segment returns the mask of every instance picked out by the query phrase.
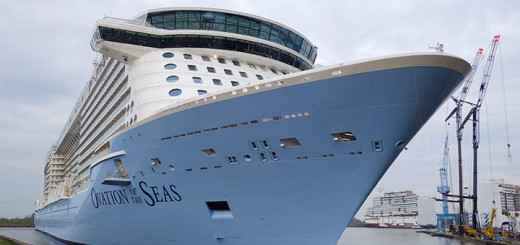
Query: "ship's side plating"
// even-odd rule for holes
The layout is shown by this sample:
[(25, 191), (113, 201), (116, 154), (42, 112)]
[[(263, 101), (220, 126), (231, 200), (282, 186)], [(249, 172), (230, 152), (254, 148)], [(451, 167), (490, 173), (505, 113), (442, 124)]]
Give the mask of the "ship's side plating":
[[(35, 218), (37, 228), (63, 241), (84, 244), (335, 244), (347, 224), (384, 173), (405, 146), (461, 81), (470, 68), (466, 62), (456, 57), (442, 54), (407, 54), (307, 70), (315, 56), (315, 47), (309, 44), (297, 46), (278, 40), (266, 50), (260, 27), (258, 37), (243, 37), (255, 32), (238, 35), (241, 20), (228, 26), (237, 26), (236, 34), (223, 34), (224, 38), (208, 36), (203, 31), (189, 31), (190, 36), (174, 36), (187, 31), (151, 29), (145, 24), (101, 22), (95, 45), (99, 52), (114, 58), (105, 58), (113, 68), (104, 70), (111, 80), (96, 81), (95, 86), (106, 87), (95, 93), (100, 102), (81, 105), (87, 113), (72, 117), (63, 134), (57, 147), (72, 155), (49, 160), (56, 165), (69, 162), (64, 169), (77, 175), (71, 186), (63, 182), (57, 185), (66, 195), (55, 195), (39, 205)], [(168, 9), (145, 14), (155, 26), (167, 25), (166, 19), (172, 12)], [(203, 48), (182, 46), (186, 38), (198, 42), (205, 40), (221, 42), (220, 46)], [(211, 12), (214, 21), (218, 21), (216, 10), (208, 10), (200, 24), (207, 24), (212, 35), (222, 26), (204, 22)], [(290, 29), (284, 29), (297, 40), (300, 34)], [(236, 12), (223, 12), (226, 18), (234, 18)], [(287, 28), (274, 23), (269, 30)], [(78, 143), (76, 134), (90, 140)], [(127, 39), (128, 29), (135, 31), (131, 39)], [(239, 50), (246, 41), (249, 49)], [(147, 32), (153, 33), (142, 37), (137, 34)], [(244, 40), (234, 42), (238, 36)], [(81, 131), (83, 125), (91, 125)]]
[[(335, 244), (344, 228), (374, 186), (406, 144), (456, 86), (463, 76), (464, 63), (460, 60), (444, 55), (424, 55), (422, 59), (436, 59), (459, 63), (457, 68), (426, 66), (405, 67), (343, 75), (355, 64), (321, 72), (331, 74), (330, 78), (313, 81), (311, 72), (283, 80), (275, 80), (260, 85), (257, 93), (254, 86), (217, 98), (211, 97), (192, 102), (191, 106), (174, 108), (118, 134), (110, 140), (113, 156), (93, 166), (89, 191), (82, 195), (80, 206), (62, 239), (85, 243), (139, 243), (146, 242), (192, 244), (226, 243), (231, 244)], [(116, 161), (123, 162), (131, 184), (125, 187), (101, 184), (116, 168)], [(337, 133), (351, 132), (356, 140), (336, 140)], [(374, 66), (384, 66), (400, 58), (414, 60), (414, 56), (385, 59)]]

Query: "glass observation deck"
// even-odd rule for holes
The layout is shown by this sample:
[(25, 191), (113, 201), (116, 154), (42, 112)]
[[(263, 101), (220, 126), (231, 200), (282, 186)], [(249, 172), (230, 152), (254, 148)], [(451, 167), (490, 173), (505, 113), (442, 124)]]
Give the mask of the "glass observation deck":
[[(220, 49), (254, 54), (276, 60), (292, 66), (301, 70), (311, 69), (317, 55), (317, 49), (305, 38), (291, 30), (271, 22), (252, 17), (230, 13), (207, 10), (168, 10), (164, 11), (150, 12), (132, 21), (141, 23), (151, 28), (170, 30), (205, 30), (232, 33), (257, 38), (278, 44), (291, 50), (301, 55), (299, 56), (285, 50), (263, 43), (243, 39), (220, 36), (214, 32), (208, 32), (208, 35), (181, 34), (163, 35), (157, 35), (105, 26), (99, 26), (93, 40), (102, 40), (136, 45), (157, 48), (179, 48), (183, 47)], [(301, 56), (307, 58), (302, 60)]]

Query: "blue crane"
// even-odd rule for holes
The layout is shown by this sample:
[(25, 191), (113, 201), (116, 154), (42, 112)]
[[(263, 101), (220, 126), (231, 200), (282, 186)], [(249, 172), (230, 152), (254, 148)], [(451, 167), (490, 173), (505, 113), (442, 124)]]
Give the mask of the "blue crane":
[(448, 173), (447, 169), (449, 165), (449, 158), (448, 137), (448, 133), (446, 136), (444, 152), (443, 161), (444, 162), (443, 167), (439, 170), (441, 179), (441, 185), (437, 187), (437, 191), (442, 194), (442, 203), (443, 213), (437, 217), (437, 230), (440, 231), (445, 232), (449, 226), (445, 221), (451, 220), (451, 224), (455, 224), (455, 217), (449, 214), (448, 199), (446, 195), (450, 193), (450, 188), (448, 184)]

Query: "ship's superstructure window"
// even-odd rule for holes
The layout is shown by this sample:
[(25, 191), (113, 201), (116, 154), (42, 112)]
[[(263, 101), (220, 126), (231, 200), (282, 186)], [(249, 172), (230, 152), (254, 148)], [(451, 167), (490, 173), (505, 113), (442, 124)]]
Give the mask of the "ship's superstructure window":
[(248, 64), (251, 69), (255, 69), (256, 70), (257, 69), (255, 65), (253, 64)]
[(310, 42), (293, 31), (274, 23), (252, 17), (239, 15), (232, 13), (224, 13), (212, 11), (198, 10), (172, 10), (168, 11), (164, 11), (148, 13), (145, 21), (157, 28), (171, 30), (185, 29), (206, 30), (222, 31), (244, 35), (262, 39), (273, 42), (293, 50), (308, 58), (314, 62), (317, 54), (317, 47), (313, 47)]
[(166, 81), (171, 82), (175, 82), (179, 80), (179, 77), (174, 75), (168, 77), (167, 76)]
[(197, 83), (202, 84), (203, 82), (202, 78), (198, 77), (192, 77), (194, 83)]
[(232, 71), (228, 69), (224, 69), (225, 74), (229, 75), (233, 75), (233, 72)]
[(202, 60), (207, 62), (211, 62), (210, 58), (206, 56), (201, 56)]
[(213, 79), (213, 83), (216, 85), (221, 86), (223, 85), (221, 80), (219, 79)]
[(221, 58), (218, 58), (218, 62), (222, 64), (226, 64), (226, 63), (225, 59)]
[(192, 60), (193, 58), (191, 54), (183, 54), (184, 58), (187, 59)]
[(233, 60), (232, 59), (232, 63), (236, 66), (240, 67), (241, 65), (239, 61)]
[(239, 73), (242, 77), (247, 78), (248, 78), (248, 77), (247, 73), (240, 71)]
[(177, 96), (181, 94), (182, 94), (182, 90), (178, 89), (172, 89), (171, 91), (170, 89), (169, 95), (172, 96)]
[(232, 86), (234, 87), (235, 86), (239, 86), (240, 85), (239, 82), (235, 81), (231, 81)]
[(263, 80), (264, 79), (263, 76), (257, 74), (256, 76), (258, 80)]
[(198, 95), (202, 95), (207, 94), (207, 91), (205, 90), (198, 90), (197, 93), (198, 91)]
[(197, 67), (194, 65), (188, 65), (188, 69), (191, 71), (197, 71)]
[(175, 64), (169, 63), (171, 64), (166, 64), (164, 67), (165, 69), (170, 70), (175, 69), (177, 66)]
[(213, 67), (207, 67), (208, 72), (212, 73), (216, 73), (216, 69)]
[(173, 58), (174, 56), (174, 54), (170, 52), (166, 52), (165, 54), (164, 52), (162, 56), (165, 58)]
[(279, 73), (275, 70), (271, 68), (270, 69), (274, 74), (278, 74)]

